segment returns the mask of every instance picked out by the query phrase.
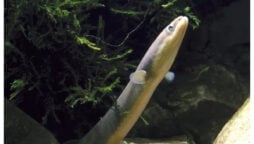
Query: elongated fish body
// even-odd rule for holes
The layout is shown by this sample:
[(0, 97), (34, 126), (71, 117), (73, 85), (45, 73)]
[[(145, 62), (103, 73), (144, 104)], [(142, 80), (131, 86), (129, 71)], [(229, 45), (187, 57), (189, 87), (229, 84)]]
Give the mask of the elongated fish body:
[(130, 80), (129, 82), (117, 100), (117, 107), (112, 107), (96, 125), (92, 129), (85, 137), (80, 140), (79, 144), (120, 144), (123, 139), (128, 133), (135, 123), (143, 111), (145, 107), (148, 103), (154, 91), (160, 82), (164, 77), (172, 65), (185, 34), (188, 24), (188, 18), (184, 16), (180, 16), (175, 19), (163, 30), (152, 44), (142, 59), (135, 72), (130, 76)]

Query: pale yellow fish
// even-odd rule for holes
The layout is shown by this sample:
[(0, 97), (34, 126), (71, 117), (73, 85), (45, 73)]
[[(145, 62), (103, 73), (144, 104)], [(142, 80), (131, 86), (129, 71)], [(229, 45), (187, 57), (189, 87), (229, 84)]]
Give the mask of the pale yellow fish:
[(152, 44), (142, 59), (135, 72), (130, 76), (130, 80), (129, 82), (117, 100), (117, 107), (112, 107), (104, 116), (93, 128), (85, 137), (80, 140), (79, 144), (120, 144), (123, 139), (128, 133), (135, 123), (143, 111), (145, 107), (149, 101), (154, 91), (160, 82), (164, 77), (172, 65), (176, 56), (185, 34), (188, 24), (188, 18), (184, 16), (180, 16), (175, 19), (167, 26), (163, 30)]

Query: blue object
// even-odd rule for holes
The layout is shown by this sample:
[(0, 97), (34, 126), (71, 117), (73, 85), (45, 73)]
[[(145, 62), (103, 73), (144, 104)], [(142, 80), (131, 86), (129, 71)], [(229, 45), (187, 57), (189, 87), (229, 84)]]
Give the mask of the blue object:
[(168, 80), (166, 81), (170, 83), (174, 81), (173, 80), (175, 79), (175, 73), (170, 71), (165, 75), (165, 79)]

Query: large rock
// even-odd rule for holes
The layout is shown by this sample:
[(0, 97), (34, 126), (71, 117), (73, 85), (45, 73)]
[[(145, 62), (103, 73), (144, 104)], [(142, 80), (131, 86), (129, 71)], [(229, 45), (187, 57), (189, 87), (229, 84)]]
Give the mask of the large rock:
[[(127, 139), (129, 138), (122, 140), (124, 141), (120, 144), (196, 144), (191, 141), (189, 141), (188, 137), (183, 135), (181, 136), (179, 136), (168, 139), (155, 140), (142, 138), (135, 138)], [(78, 144), (79, 140), (72, 140), (68, 141), (62, 144)]]
[(235, 1), (223, 8), (218, 9), (214, 12), (206, 15), (205, 19), (200, 20), (202, 21), (200, 27), (196, 30), (192, 32), (191, 31), (187, 32), (188, 36), (185, 40), (184, 47), (182, 47), (180, 53), (178, 61), (175, 62), (182, 67), (193, 65), (208, 63), (218, 63), (227, 67), (238, 73), (248, 82), (250, 77), (249, 71), (250, 57), (250, 0), (236, 0)]
[(189, 141), (187, 136), (176, 136), (178, 137), (169, 138), (171, 139), (155, 140), (140, 138), (126, 139), (120, 144), (195, 144), (193, 143), (190, 141)]
[(163, 82), (155, 93), (152, 101), (142, 115), (149, 123), (148, 127), (141, 119), (136, 125), (129, 135), (130, 137), (135, 136), (153, 138), (168, 138), (175, 135), (184, 134), (192, 138), (198, 143), (209, 143), (213, 141), (218, 133), (225, 123), (243, 102), (249, 94), (248, 88), (240, 83), (238, 77), (224, 67), (219, 65), (212, 65), (208, 66), (203, 66), (195, 67), (196, 73), (180, 74), (173, 84), (170, 84)]
[(6, 100), (5, 103), (5, 144), (58, 144), (58, 142), (52, 134), (46, 129), (41, 125), (34, 120), (29, 116), (15, 106)]
[(250, 127), (251, 124), (250, 119), (251, 112), (250, 107), (250, 99), (249, 97), (241, 107), (226, 124), (220, 132), (215, 141), (214, 144), (251, 144)]

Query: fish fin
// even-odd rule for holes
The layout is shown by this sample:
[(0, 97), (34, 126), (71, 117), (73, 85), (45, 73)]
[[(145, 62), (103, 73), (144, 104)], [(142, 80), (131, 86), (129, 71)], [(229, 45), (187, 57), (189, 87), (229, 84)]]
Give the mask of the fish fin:
[(144, 84), (146, 79), (146, 71), (144, 70), (138, 70), (136, 71), (130, 75), (130, 81), (136, 84)]
[(174, 81), (175, 77), (175, 73), (170, 71), (165, 75), (165, 77), (166, 81), (170, 83)]

